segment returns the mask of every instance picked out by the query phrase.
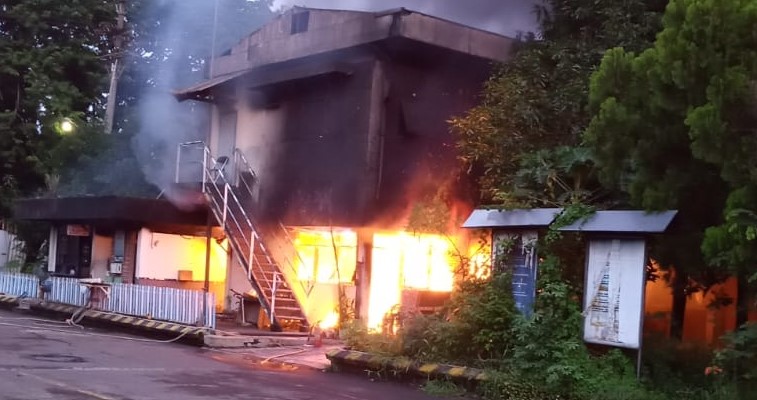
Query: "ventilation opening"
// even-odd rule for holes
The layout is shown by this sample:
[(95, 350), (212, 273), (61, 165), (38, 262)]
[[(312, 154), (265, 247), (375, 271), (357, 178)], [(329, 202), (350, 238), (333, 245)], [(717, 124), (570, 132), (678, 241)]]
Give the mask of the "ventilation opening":
[(303, 11), (301, 12), (297, 12), (292, 14), (292, 18), (291, 33), (292, 35), (308, 31), (310, 11)]

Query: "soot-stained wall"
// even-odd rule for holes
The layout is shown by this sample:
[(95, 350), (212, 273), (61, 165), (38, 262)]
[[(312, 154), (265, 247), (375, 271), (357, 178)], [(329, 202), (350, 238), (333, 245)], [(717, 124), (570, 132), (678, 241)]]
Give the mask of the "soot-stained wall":
[(391, 89), (386, 104), (379, 196), (373, 204), (372, 219), (386, 222), (399, 210), (406, 210), (421, 198), (432, 196), (446, 184), (458, 200), (465, 200), (469, 193), (467, 181), (460, 174), (454, 135), (450, 130), (449, 120), (474, 106), (482, 88), (482, 84), (490, 72), (490, 66), (464, 57), (434, 57), (433, 62), (406, 57), (387, 64), (387, 76)]
[(356, 225), (361, 219), (361, 205), (358, 199), (366, 168), (365, 142), (368, 122), (373, 63), (370, 59), (350, 62), (351, 75), (308, 80), (277, 88), (270, 94), (284, 111), (277, 137), (266, 146), (267, 168), (268, 177), (261, 177), (262, 185), (260, 194), (265, 217), (280, 219), (288, 224), (301, 225)]
[[(299, 226), (362, 226), (382, 224), (399, 217), (419, 198), (430, 195), (452, 179), (458, 171), (454, 138), (449, 129), (448, 120), (472, 107), (490, 70), (489, 63), (453, 52), (420, 50), (405, 46), (402, 51), (378, 46), (369, 51), (337, 56), (338, 61), (349, 65), (350, 74), (292, 81), (262, 89), (263, 102), (242, 113), (237, 130), (237, 144), (258, 167), (260, 188), (257, 217)], [(455, 190), (464, 187), (464, 183), (454, 181)], [(260, 132), (260, 127), (266, 125), (266, 132)]]

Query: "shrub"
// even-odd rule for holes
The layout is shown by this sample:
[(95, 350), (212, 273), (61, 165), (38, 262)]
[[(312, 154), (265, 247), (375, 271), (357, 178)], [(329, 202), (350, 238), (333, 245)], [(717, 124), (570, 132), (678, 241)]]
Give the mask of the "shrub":
[(724, 337), (726, 344), (724, 348), (717, 352), (714, 360), (716, 365), (710, 371), (716, 373), (721, 372), (725, 373), (727, 377), (736, 382), (739, 399), (753, 398), (753, 393), (757, 388), (757, 323), (751, 322), (742, 326), (736, 331), (729, 334)]
[(657, 388), (672, 397), (685, 397), (711, 390), (714, 383), (712, 379), (705, 379), (705, 369), (710, 365), (713, 354), (711, 348), (693, 343), (683, 343), (678, 340), (661, 337), (652, 336), (645, 338), (644, 343), (643, 358), (645, 379), (648, 385)]
[(488, 281), (467, 281), (462, 283), (443, 312), (430, 316), (414, 315), (404, 320), (398, 335), (402, 344), (403, 354), (415, 358), (432, 361), (472, 364), (478, 365), (497, 362), (511, 351), (513, 342), (511, 326), (516, 313), (511, 293), (511, 281), (508, 276), (500, 275)]
[(401, 355), (401, 345), (394, 337), (381, 333), (371, 333), (364, 327), (360, 321), (353, 320), (347, 323), (343, 328), (342, 335), (346, 345), (353, 350), (367, 352), (387, 356), (397, 356)]
[(538, 387), (536, 383), (518, 376), (516, 374), (499, 371), (491, 371), (488, 373), (489, 379), (478, 386), (477, 390), (482, 397), (493, 400), (556, 400), (567, 399), (563, 395), (550, 393)]

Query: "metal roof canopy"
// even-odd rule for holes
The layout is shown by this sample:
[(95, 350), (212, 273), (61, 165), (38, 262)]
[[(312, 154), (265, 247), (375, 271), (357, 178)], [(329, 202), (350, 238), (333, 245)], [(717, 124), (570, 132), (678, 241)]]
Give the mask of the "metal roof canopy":
[(599, 211), (583, 219), (577, 221), (565, 227), (559, 228), (560, 231), (573, 232), (600, 233), (663, 233), (668, 227), (677, 214), (677, 210), (671, 210), (659, 212), (633, 211), (634, 210), (623, 211), (612, 210), (608, 211)]
[(558, 215), (562, 212), (562, 208), (540, 208), (536, 209), (515, 209), (511, 210), (491, 209), (475, 209), (461, 227), (474, 229), (479, 228), (515, 228), (538, 227), (545, 227), (550, 225)]

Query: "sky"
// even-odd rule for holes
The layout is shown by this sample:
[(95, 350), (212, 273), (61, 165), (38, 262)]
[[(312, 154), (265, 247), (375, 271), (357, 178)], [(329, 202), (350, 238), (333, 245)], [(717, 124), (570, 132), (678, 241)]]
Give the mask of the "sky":
[(540, 0), (274, 0), (274, 7), (297, 5), (318, 8), (325, 8), (376, 11), (402, 7), (432, 15), (482, 29), (509, 36), (515, 36), (519, 32), (531, 31), (535, 30), (536, 22), (533, 8)]

